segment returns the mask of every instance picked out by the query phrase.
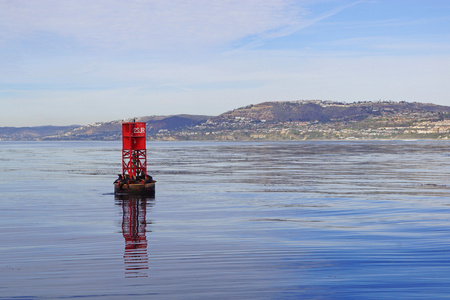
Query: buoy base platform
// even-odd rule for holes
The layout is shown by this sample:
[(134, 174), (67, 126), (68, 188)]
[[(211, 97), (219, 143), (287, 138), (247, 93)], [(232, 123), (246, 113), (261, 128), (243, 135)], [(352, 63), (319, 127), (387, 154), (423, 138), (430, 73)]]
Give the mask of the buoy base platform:
[(143, 180), (123, 179), (119, 179), (114, 182), (114, 194), (124, 194), (143, 195), (147, 195), (151, 196), (155, 194), (155, 185), (156, 181), (152, 179)]

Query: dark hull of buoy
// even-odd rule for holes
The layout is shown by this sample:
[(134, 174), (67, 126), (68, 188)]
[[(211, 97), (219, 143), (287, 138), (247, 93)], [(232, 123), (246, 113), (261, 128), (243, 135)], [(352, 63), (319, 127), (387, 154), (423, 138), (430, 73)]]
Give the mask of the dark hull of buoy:
[(122, 194), (143, 195), (154, 195), (155, 193), (155, 185), (156, 181), (152, 180), (154, 181), (144, 183), (138, 182), (132, 183), (131, 181), (130, 183), (114, 182), (114, 193), (117, 194)]

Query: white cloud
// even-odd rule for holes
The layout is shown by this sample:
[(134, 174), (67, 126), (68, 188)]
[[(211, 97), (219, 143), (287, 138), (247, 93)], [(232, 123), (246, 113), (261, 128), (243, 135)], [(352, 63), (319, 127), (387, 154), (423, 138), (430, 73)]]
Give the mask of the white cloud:
[(169, 47), (210, 46), (220, 45), (241, 39), (251, 35), (256, 35), (297, 23), (298, 18), (304, 11), (300, 6), (305, 1), (283, 0), (190, 0), (75, 0), (44, 0), (34, 1), (20, 0), (8, 1), (2, 0), (0, 4), (0, 26), (4, 44), (6, 39), (28, 39), (38, 35), (50, 35), (54, 38), (64, 38), (83, 45), (110, 49), (114, 47), (129, 49), (157, 49)]

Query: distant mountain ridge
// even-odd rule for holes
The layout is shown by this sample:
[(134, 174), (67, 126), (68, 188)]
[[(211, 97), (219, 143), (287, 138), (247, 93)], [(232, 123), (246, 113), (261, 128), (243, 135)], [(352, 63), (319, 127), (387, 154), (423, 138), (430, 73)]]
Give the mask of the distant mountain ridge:
[(116, 140), (121, 138), (121, 123), (127, 121), (137, 121), (146, 122), (148, 134), (153, 134), (162, 130), (174, 130), (188, 126), (194, 126), (203, 122), (210, 118), (211, 116), (180, 114), (182, 115), (162, 116), (149, 116), (104, 122), (98, 122), (83, 126), (78, 125), (64, 126), (47, 126), (25, 127), (0, 127), (0, 140)]
[(122, 122), (128, 122), (132, 121), (141, 122), (146, 122), (147, 135), (152, 135), (157, 133), (161, 130), (166, 130), (170, 131), (200, 124), (210, 118), (210, 116), (180, 114), (182, 115), (158, 116), (147, 116), (107, 122), (100, 122), (78, 127), (60, 134), (42, 137), (43, 140), (117, 140), (121, 138)]
[(147, 122), (147, 133), (150, 134), (156, 133), (160, 130), (173, 130), (183, 128), (189, 126), (194, 126), (199, 124), (211, 118), (211, 116), (193, 115), (176, 115), (172, 116), (168, 116), (160, 119), (150, 118), (149, 119), (145, 118), (140, 118), (140, 121), (144, 121)]
[(47, 126), (25, 127), (0, 127), (0, 140), (34, 140), (39, 139), (45, 136), (55, 135), (80, 127), (80, 125), (72, 125), (70, 126)]
[[(448, 137), (447, 131), (450, 127), (444, 122), (450, 122), (450, 107), (428, 103), (383, 101), (350, 103), (315, 100), (298, 100), (300, 101), (265, 102), (235, 109), (224, 113), (218, 116), (192, 115), (185, 114), (165, 116), (147, 116), (136, 118), (106, 122), (99, 122), (83, 126), (68, 126), (12, 127), (0, 127), (0, 140), (119, 140), (121, 136), (121, 123), (125, 121), (141, 121), (146, 122), (148, 139), (163, 140), (223, 140), (256, 139), (279, 139), (340, 138), (350, 138), (348, 132), (353, 132), (353, 136), (368, 138), (375, 136), (382, 138), (408, 137), (412, 135), (399, 135), (399, 128), (403, 128), (402, 133), (430, 133), (429, 137)], [(363, 135), (357, 134), (358, 129), (364, 131)], [(391, 133), (387, 136), (383, 131)], [(425, 122), (431, 123), (424, 127)], [(432, 134), (436, 131), (441, 135)], [(411, 129), (405, 130), (408, 125)]]

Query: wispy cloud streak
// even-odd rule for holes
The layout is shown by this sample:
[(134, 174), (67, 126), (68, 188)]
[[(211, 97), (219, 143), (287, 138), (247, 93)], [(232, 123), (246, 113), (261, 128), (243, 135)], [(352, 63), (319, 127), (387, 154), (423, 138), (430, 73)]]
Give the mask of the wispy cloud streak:
[(289, 24), (276, 29), (267, 31), (260, 34), (254, 37), (252, 41), (245, 44), (240, 49), (250, 49), (258, 47), (262, 45), (268, 41), (272, 39), (288, 36), (303, 29), (313, 25), (323, 20), (333, 16), (339, 13), (344, 10), (361, 3), (366, 2), (366, 0), (360, 0), (344, 5), (338, 7), (321, 14), (317, 15), (308, 16), (308, 14), (304, 14), (301, 16), (297, 16), (296, 19)]

